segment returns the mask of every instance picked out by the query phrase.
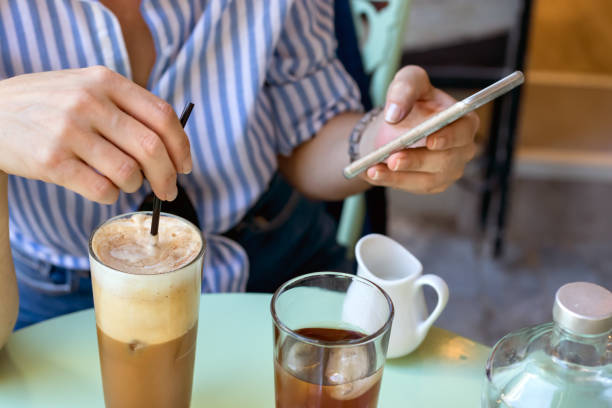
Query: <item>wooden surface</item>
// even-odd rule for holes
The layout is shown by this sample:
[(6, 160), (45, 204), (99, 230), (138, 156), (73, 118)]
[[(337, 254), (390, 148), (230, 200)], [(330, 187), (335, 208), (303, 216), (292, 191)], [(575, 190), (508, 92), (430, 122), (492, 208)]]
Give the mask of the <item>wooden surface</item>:
[(538, 169), (538, 161), (542, 166), (539, 171), (547, 167), (551, 175), (574, 174), (584, 176), (592, 173), (594, 179), (600, 172), (611, 173), (612, 155), (612, 51), (612, 0), (539, 0), (534, 2), (534, 13), (531, 28), (527, 62), (527, 82), (523, 90), (523, 101), (519, 126), (518, 164), (523, 163), (523, 170)]
[(527, 82), (523, 89), (523, 101), (519, 131), (522, 148), (546, 149), (557, 149), (564, 152), (592, 152), (596, 153), (609, 152), (612, 156), (612, 77), (580, 74), (560, 74), (553, 72), (532, 71), (528, 76)]
[(612, 0), (536, 0), (534, 4), (534, 15), (529, 45), (529, 70), (538, 70), (605, 75), (612, 75)]

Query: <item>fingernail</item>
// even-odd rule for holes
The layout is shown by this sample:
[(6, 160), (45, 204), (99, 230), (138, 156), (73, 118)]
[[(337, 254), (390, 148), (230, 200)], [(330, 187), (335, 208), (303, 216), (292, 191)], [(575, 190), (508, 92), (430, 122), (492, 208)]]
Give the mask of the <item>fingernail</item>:
[(401, 162), (400, 160), (396, 160), (393, 165), (393, 166), (392, 170), (395, 171), (399, 170)]
[(434, 147), (436, 149), (441, 149), (445, 147), (446, 141), (444, 137), (439, 137), (435, 140)]
[(182, 173), (183, 174), (190, 174), (192, 171), (193, 166), (192, 159), (190, 158), (188, 158), (186, 162), (186, 163), (183, 164)]
[(391, 103), (387, 108), (385, 116), (385, 120), (390, 123), (394, 123), (398, 122), (401, 118), (401, 111), (399, 105), (395, 104), (396, 103)]
[[(429, 138), (423, 138), (425, 139), (421, 139), (415, 143), (409, 146), (411, 148), (427, 147), (427, 140), (429, 140)], [(433, 146), (432, 147), (433, 149)]]
[(172, 193), (166, 195), (166, 201), (174, 201), (176, 198), (178, 194), (178, 189), (175, 187)]
[(374, 169), (370, 169), (372, 170), (368, 170), (368, 175), (371, 179), (376, 180), (379, 178), (379, 171), (378, 171)]

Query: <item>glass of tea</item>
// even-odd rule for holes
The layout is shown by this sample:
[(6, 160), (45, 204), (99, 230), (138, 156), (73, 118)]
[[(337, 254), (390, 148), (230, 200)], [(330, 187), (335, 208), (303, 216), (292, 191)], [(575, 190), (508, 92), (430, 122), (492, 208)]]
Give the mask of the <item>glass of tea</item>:
[(317, 272), (298, 277), (283, 284), (274, 294), (271, 304), (271, 310), (274, 326), (275, 399), (277, 408), (314, 407), (329, 408), (376, 407), (377, 403), (394, 311), (391, 299), (380, 287), (364, 278), (349, 274), (333, 272)]

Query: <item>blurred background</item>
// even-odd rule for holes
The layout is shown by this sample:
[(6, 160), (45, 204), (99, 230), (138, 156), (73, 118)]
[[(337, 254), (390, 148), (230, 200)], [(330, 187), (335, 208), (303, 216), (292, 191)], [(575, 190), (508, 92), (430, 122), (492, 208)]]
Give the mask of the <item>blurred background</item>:
[[(448, 305), (436, 325), (489, 345), (510, 331), (526, 326), (553, 320), (551, 312), (555, 291), (566, 282), (592, 281), (612, 290), (612, 62), (612, 3), (608, 0), (539, 0), (532, 2), (520, 0), (413, 0), (402, 53), (402, 64), (421, 64), (429, 70), (433, 83), (460, 98), (501, 76), (503, 69), (524, 59), (527, 80), (516, 104), (516, 119), (513, 126), (512, 106), (487, 105), (479, 111), (482, 125), (477, 137), (483, 153), (468, 168), (463, 180), (441, 195), (421, 196), (387, 192), (387, 234), (401, 242), (423, 262), (425, 273), (438, 274), (448, 282), (451, 295)], [(434, 303), (435, 295), (427, 292), (428, 303)], [(530, 3), (529, 13), (524, 12), (525, 3)]]

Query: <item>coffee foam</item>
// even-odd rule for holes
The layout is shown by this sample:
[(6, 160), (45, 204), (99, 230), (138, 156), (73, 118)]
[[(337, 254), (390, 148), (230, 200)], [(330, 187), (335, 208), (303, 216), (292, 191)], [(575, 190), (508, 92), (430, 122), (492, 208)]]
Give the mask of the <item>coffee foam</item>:
[(158, 233), (155, 237), (150, 234), (151, 216), (144, 214), (136, 214), (126, 218), (119, 218), (101, 226), (96, 232), (92, 242), (92, 249), (102, 263), (117, 270), (134, 274), (152, 274), (168, 272), (187, 264), (197, 256), (202, 245), (200, 235), (193, 227), (177, 218), (165, 216), (160, 216)]
[[(160, 217), (158, 248), (168, 248), (155, 253), (153, 257), (147, 257), (147, 244), (135, 244), (127, 238), (131, 234), (122, 234), (123, 227), (136, 232), (130, 236), (136, 239), (147, 238), (150, 216), (138, 215), (113, 220), (99, 228), (93, 237), (92, 246), (98, 259), (90, 256), (96, 323), (105, 334), (119, 341), (128, 343), (157, 344), (172, 340), (186, 333), (197, 322), (201, 289), (202, 256), (194, 260), (203, 245), (200, 234), (189, 224), (176, 218)], [(170, 254), (172, 261), (164, 264), (159, 254)], [(118, 258), (125, 272), (114, 268), (114, 264)], [(135, 248), (137, 256), (132, 257), (128, 252), (129, 248)], [(119, 243), (120, 251), (115, 253), (113, 249), (115, 241)], [(111, 254), (110, 259), (101, 254)], [(189, 249), (180, 249), (181, 244)], [(138, 235), (144, 230), (146, 234)]]

